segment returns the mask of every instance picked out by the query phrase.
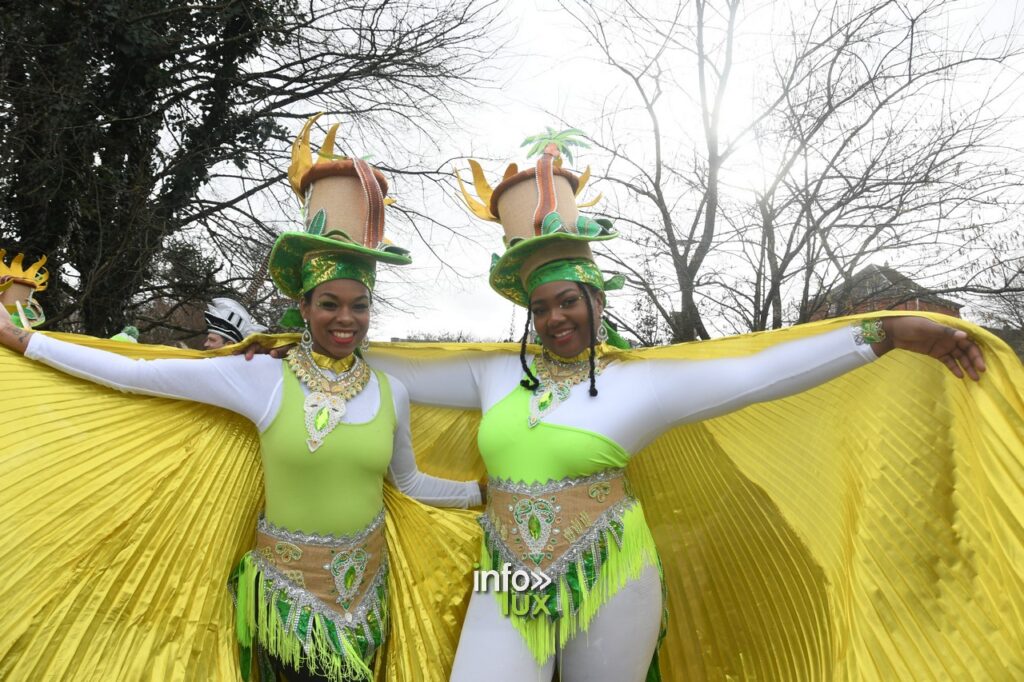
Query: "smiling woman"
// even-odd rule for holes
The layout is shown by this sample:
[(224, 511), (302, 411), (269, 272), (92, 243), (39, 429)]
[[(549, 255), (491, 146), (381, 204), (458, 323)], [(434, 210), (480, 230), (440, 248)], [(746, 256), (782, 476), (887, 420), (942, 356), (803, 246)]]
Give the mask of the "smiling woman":
[[(488, 507), (480, 522), (484, 532), (479, 561), (482, 570), (543, 571), (552, 582), (533, 595), (551, 607), (548, 614), (508, 612), (511, 590), (472, 594), (450, 679), (465, 682), (482, 678), (508, 682), (551, 678), (557, 661), (562, 679), (598, 682), (636, 682), (662, 679), (657, 648), (665, 630), (662, 562), (643, 505), (631, 483), (627, 464), (651, 442), (678, 426), (718, 417), (755, 403), (793, 395), (863, 366), (896, 347), (941, 359), (953, 374), (978, 379), (986, 364), (966, 333), (917, 317), (867, 320), (746, 356), (697, 361), (679, 359), (646, 362), (621, 350), (621, 340), (601, 321), (606, 292), (622, 282), (605, 278), (595, 262), (589, 244), (617, 236), (609, 222), (580, 215), (575, 198), (582, 180), (559, 166), (557, 145), (551, 144), (533, 171), (509, 172), (492, 191), (474, 164), (474, 183), (483, 202), (466, 197), (474, 214), (502, 224), (507, 249), (493, 260), (489, 283), (498, 294), (528, 310), (519, 358), (489, 353), (415, 361), (395, 355), (374, 359), (405, 382), (414, 402), (482, 410), (477, 440), (488, 475)], [(534, 330), (542, 347), (529, 358), (526, 342)]]
[(603, 310), (603, 294), (595, 294), (588, 286), (568, 281), (557, 281), (544, 284), (536, 289), (531, 298), (529, 311), (539, 337), (544, 345), (557, 350), (561, 356), (568, 357), (577, 355), (585, 351), (598, 331), (595, 320), (599, 320)]
[(359, 281), (348, 279), (338, 279), (328, 281), (305, 293), (300, 304), (300, 310), (303, 317), (308, 322), (314, 351), (337, 358), (351, 355), (363, 342), (368, 332), (370, 318), (371, 296), (366, 286)]
[[(235, 628), (243, 677), (248, 677), (255, 661), (262, 679), (369, 681), (376, 653), (384, 644), (388, 630), (389, 566), (386, 543), (383, 482), (387, 479), (406, 494), (433, 505), (463, 507), (479, 505), (482, 496), (478, 484), (429, 477), (418, 470), (412, 450), (408, 393), (399, 381), (369, 367), (357, 351), (366, 337), (377, 263), (407, 264), (409, 255), (383, 240), (385, 178), (363, 160), (337, 159), (331, 149), (336, 128), (331, 128), (319, 164), (311, 164), (308, 140), (311, 119), (296, 142), (290, 176), (307, 213), (306, 230), (281, 234), (270, 256), (269, 270), (280, 291), (300, 304), (286, 316), (305, 329), (301, 343), (289, 352), (285, 362), (264, 355), (251, 364), (241, 357), (139, 361), (15, 328), (0, 305), (0, 344), (73, 375), (125, 391), (214, 404), (245, 416), (258, 428), (265, 490), (265, 510), (257, 525), (255, 547), (240, 558), (230, 579), (236, 606)], [(98, 677), (120, 678), (113, 671)]]

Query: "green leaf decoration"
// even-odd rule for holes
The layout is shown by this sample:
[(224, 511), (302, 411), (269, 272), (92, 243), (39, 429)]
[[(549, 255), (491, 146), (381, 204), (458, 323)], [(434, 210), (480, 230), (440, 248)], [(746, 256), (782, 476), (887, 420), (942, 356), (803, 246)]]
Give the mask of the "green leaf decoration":
[(321, 208), (315, 215), (311, 221), (307, 229), (307, 233), (314, 235), (322, 235), (326, 221), (326, 214), (325, 209)]
[(577, 128), (571, 128), (561, 131), (556, 131), (548, 126), (543, 133), (527, 137), (520, 147), (530, 147), (527, 153), (528, 158), (540, 154), (548, 144), (555, 144), (561, 154), (569, 163), (573, 163), (573, 148), (580, 149), (587, 149), (591, 146), (583, 140), (578, 138), (585, 137), (585, 133)]
[(577, 217), (576, 228), (580, 234), (591, 237), (596, 237), (610, 234), (614, 234), (611, 221), (607, 219), (592, 219), (586, 216), (581, 215)]
[(553, 211), (547, 214), (544, 218), (541, 225), (541, 234), (544, 235), (551, 234), (560, 231), (564, 231), (564, 224), (559, 214)]

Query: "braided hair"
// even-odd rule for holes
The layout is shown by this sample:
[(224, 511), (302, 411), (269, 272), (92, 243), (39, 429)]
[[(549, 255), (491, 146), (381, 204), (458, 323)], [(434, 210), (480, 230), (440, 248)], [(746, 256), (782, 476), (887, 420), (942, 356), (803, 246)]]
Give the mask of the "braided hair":
[(589, 364), (589, 372), (590, 384), (589, 393), (591, 397), (595, 397), (599, 394), (596, 385), (596, 360), (595, 341), (596, 334), (594, 322), (594, 308), (590, 293), (587, 286), (581, 283), (576, 283), (586, 303), (588, 314), (588, 323), (590, 332), (589, 339), (589, 352), (588, 356)]
[(520, 382), (521, 386), (531, 391), (535, 391), (539, 387), (540, 383), (536, 376), (532, 372), (526, 360), (527, 343), (531, 328), (532, 314), (532, 309), (528, 305), (525, 327), (521, 340), (521, 345), (520, 358), (522, 367), (527, 377)]

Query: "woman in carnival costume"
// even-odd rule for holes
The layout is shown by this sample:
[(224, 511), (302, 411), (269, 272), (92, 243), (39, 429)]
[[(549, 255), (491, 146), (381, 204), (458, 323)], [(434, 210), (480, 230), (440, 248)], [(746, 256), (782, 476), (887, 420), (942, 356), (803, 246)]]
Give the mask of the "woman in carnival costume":
[(270, 274), (282, 293), (300, 304), (288, 313), (292, 326), (303, 326), (302, 339), (283, 362), (265, 355), (252, 365), (237, 357), (140, 362), (15, 328), (6, 313), (0, 313), (0, 343), (67, 373), (125, 391), (218, 405), (244, 416), (258, 427), (265, 484), (265, 513), (258, 521), (255, 547), (240, 560), (230, 580), (236, 603), (235, 626), (243, 678), (256, 663), (266, 679), (370, 680), (374, 654), (384, 645), (388, 627), (388, 560), (382, 485), (386, 477), (401, 491), (432, 505), (464, 507), (480, 504), (479, 484), (434, 478), (419, 472), (412, 452), (408, 394), (400, 382), (368, 366), (357, 350), (365, 348), (377, 262), (401, 266), (412, 262), (407, 253), (384, 240), (386, 180), (363, 160), (334, 157), (333, 146), (337, 125), (330, 130), (318, 163), (312, 164), (308, 139), (313, 117), (294, 145), (290, 180), (305, 209), (305, 231), (281, 234), (270, 256)]
[[(550, 577), (551, 585), (515, 597), (498, 589), (472, 595), (455, 660), (451, 680), (550, 680), (557, 661), (561, 679), (618, 682), (661, 679), (656, 646), (663, 631), (663, 584), (658, 553), (643, 510), (625, 470), (633, 456), (675, 426), (723, 415), (751, 404), (801, 392), (869, 363), (896, 347), (939, 358), (955, 376), (977, 379), (985, 367), (980, 351), (966, 333), (922, 318), (896, 317), (866, 320), (739, 359), (641, 361), (619, 349), (629, 348), (602, 319), (606, 291), (622, 286), (621, 278), (606, 279), (594, 261), (589, 243), (615, 238), (610, 222), (580, 216), (575, 199), (586, 180), (561, 167), (558, 147), (550, 144), (534, 168), (520, 172), (513, 164), (493, 191), (476, 162), (470, 161), (480, 202), (461, 189), (470, 208), (478, 217), (502, 223), (507, 250), (493, 261), (489, 284), (503, 297), (528, 310), (519, 356), (492, 353), (410, 362), (409, 355), (373, 358), (405, 382), (414, 402), (481, 410), (478, 445), (489, 476), (487, 510), (479, 520), (484, 532), (480, 570), (497, 570), (507, 563), (512, 570)], [(527, 354), (532, 322), (542, 347), (538, 353)], [(530, 607), (514, 604), (525, 596)]]
[[(391, 636), (375, 663), (377, 682), (442, 682), (449, 679), (462, 628), (456, 676), (478, 679), (544, 679), (557, 646), (566, 680), (608, 663), (593, 679), (614, 679), (623, 664), (649, 671), (660, 615), (656, 560), (663, 568), (671, 617), (658, 656), (664, 680), (1000, 679), (1024, 675), (1024, 578), (1018, 558), (1024, 550), (1024, 370), (1007, 346), (981, 328), (939, 316), (929, 316), (968, 332), (985, 352), (986, 373), (980, 382), (962, 382), (940, 364), (918, 353), (892, 352), (874, 363), (849, 341), (851, 319), (832, 320), (705, 342), (631, 351), (595, 345), (595, 397), (590, 397), (590, 360), (561, 367), (535, 347), (531, 352), (557, 386), (535, 395), (521, 388), (523, 348), (507, 344), (374, 344), (372, 365), (397, 372), (424, 401), (464, 405), (464, 409), (413, 405), (412, 430), (419, 464), (431, 474), (460, 480), (484, 473), (477, 445), (499, 476), (529, 485), (562, 475), (613, 470), (644, 444), (643, 425), (659, 433), (684, 400), (710, 401), (744, 378), (723, 369), (792, 361), (793, 347), (807, 353), (797, 373), (821, 374), (820, 338), (859, 369), (798, 394), (699, 421), (688, 421), (755, 399), (749, 396), (699, 412), (652, 441), (628, 463), (630, 493), (617, 478), (596, 481), (557, 511), (548, 536), (576, 541), (595, 521), (592, 507), (626, 495), (644, 500), (642, 513), (632, 505), (556, 587), (570, 616), (504, 619), (494, 598), (478, 594), (469, 608), (473, 563), (481, 560), (481, 529), (470, 511), (426, 507), (385, 487)], [(236, 617), (221, 584), (251, 545), (263, 488), (259, 438), (251, 420), (201, 403), (123, 395), (0, 349), (0, 443), (0, 539), (13, 558), (0, 565), (0, 598), (12, 617), (0, 633), (0, 677), (15, 679), (229, 680), (237, 677)], [(62, 339), (135, 358), (196, 357), (196, 352), (55, 334)], [(549, 523), (520, 509), (529, 566), (562, 559), (562, 546), (538, 547)], [(567, 329), (551, 325), (559, 314), (585, 315), (586, 297), (549, 307), (537, 299), (540, 331), (556, 354)], [(512, 508), (512, 529), (500, 508), (491, 526), (514, 558), (520, 529), (509, 490), (497, 490)], [(586, 235), (599, 229), (577, 223), (574, 198), (555, 180), (558, 220)], [(493, 192), (477, 172), (486, 214), (508, 221), (515, 209), (489, 209)], [(557, 283), (598, 282), (602, 277), (575, 267)], [(796, 379), (754, 392), (767, 399), (800, 388)], [(506, 426), (537, 453), (498, 442)], [(528, 229), (505, 256), (541, 238)], [(690, 383), (666, 388), (661, 369)], [(788, 370), (780, 364), (765, 375), (766, 387)], [(561, 646), (559, 638), (570, 626), (585, 629)], [(639, 370), (645, 383), (617, 379)], [(522, 455), (524, 469), (500, 457)], [(535, 210), (536, 196), (522, 204), (527, 215)], [(664, 401), (650, 408), (655, 385)], [(588, 462), (579, 466), (581, 438)]]

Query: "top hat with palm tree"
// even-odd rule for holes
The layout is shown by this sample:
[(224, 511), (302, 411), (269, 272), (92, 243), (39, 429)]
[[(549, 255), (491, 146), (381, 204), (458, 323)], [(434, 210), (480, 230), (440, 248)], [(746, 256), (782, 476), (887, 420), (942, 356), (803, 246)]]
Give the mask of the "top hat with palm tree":
[[(545, 133), (526, 138), (522, 146), (530, 146), (528, 155), (541, 154), (535, 166), (521, 171), (514, 162), (506, 168), (502, 181), (493, 189), (486, 180), (480, 165), (476, 160), (468, 160), (478, 198), (472, 197), (457, 172), (458, 183), (463, 197), (472, 213), (481, 219), (500, 223), (504, 229), (506, 250), (502, 256), (494, 255), (489, 280), (492, 287), (505, 298), (525, 307), (529, 301), (527, 283), (531, 275), (541, 267), (554, 261), (583, 259), (592, 263), (594, 259), (588, 243), (611, 239), (617, 236), (609, 220), (589, 218), (580, 214), (579, 209), (593, 206), (601, 199), (600, 195), (590, 201), (577, 204), (577, 199), (590, 178), (589, 167), (579, 176), (562, 167), (562, 157), (572, 162), (572, 147), (588, 147), (579, 137), (583, 134), (575, 128), (557, 132), (549, 128)], [(622, 285), (617, 278), (600, 288), (607, 289)]]

